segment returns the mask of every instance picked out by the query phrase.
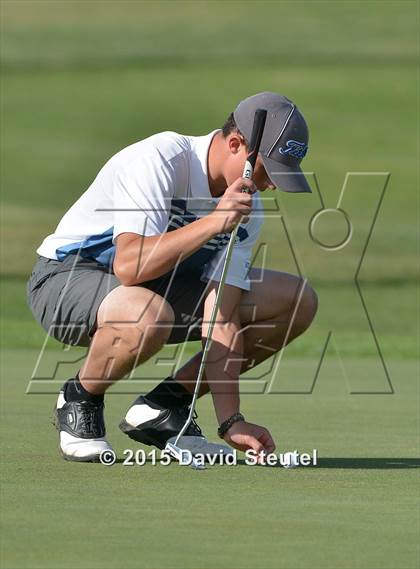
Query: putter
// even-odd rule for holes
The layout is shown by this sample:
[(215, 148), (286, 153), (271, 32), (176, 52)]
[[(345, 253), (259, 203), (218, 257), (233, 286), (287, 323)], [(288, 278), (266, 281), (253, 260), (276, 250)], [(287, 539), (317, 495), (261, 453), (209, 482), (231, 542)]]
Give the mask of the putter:
[[(221, 302), (226, 276), (237, 235), (239, 222), (232, 232), (229, 241), (214, 305), (212, 311), (210, 320), (208, 333), (205, 344), (193, 395), (188, 416), (185, 423), (175, 439), (174, 443), (167, 443), (165, 449), (172, 457), (178, 460), (182, 464), (186, 464), (181, 460), (185, 453), (185, 449), (181, 449), (178, 445), (179, 441), (189, 426), (194, 415), (196, 403), (205, 369), (208, 353), (211, 346), (213, 330), (217, 313)], [(254, 116), (253, 128), (250, 141), (248, 156), (244, 166), (243, 177), (248, 179), (252, 178), (253, 173), (259, 150), (267, 115), (266, 109), (257, 109)], [(188, 462), (192, 468), (201, 470), (206, 468), (202, 463), (191, 456), (191, 461)]]

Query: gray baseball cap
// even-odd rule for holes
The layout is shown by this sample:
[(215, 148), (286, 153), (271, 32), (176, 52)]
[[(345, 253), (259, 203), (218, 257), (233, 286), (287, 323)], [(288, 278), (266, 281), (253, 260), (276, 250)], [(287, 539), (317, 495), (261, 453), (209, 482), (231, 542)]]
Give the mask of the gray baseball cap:
[(233, 114), (238, 128), (249, 142), (251, 135), (255, 111), (260, 108), (267, 110), (267, 117), (260, 148), (260, 153), (266, 170), (273, 184), (280, 189), (289, 192), (311, 192), (311, 189), (301, 169), (300, 164), (308, 149), (308, 128), (303, 116), (293, 102), (284, 96), (271, 92), (263, 92), (247, 98), (240, 102)]

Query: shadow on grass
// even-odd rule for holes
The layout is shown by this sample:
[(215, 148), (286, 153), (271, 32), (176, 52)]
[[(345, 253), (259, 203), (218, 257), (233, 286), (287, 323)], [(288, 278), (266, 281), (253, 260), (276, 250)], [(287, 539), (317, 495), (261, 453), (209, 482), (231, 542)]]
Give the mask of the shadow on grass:
[[(312, 469), (341, 469), (368, 470), (372, 469), (377, 470), (382, 470), (420, 468), (420, 458), (334, 458), (318, 458), (317, 466), (311, 465), (299, 468)], [(249, 466), (244, 459), (237, 459), (237, 466)], [(122, 465), (125, 459), (117, 458), (115, 462)], [(152, 460), (149, 458), (144, 462), (147, 464), (152, 464)], [(271, 466), (258, 466), (265, 468), (274, 468)], [(275, 467), (281, 467), (281, 465), (276, 465)], [(217, 463), (215, 466), (219, 466)]]
[[(402, 469), (420, 468), (420, 458), (336, 458), (330, 457), (328, 458), (318, 458), (317, 465), (300, 466), (300, 469), (332, 469), (375, 470)], [(246, 465), (245, 460), (238, 460), (238, 465)], [(281, 467), (281, 465), (275, 465), (277, 466)], [(270, 466), (263, 466), (266, 468)]]
[(397, 469), (420, 468), (420, 458), (319, 458), (317, 466), (311, 468), (338, 469), (353, 469), (362, 470), (377, 469), (381, 470), (392, 469)]

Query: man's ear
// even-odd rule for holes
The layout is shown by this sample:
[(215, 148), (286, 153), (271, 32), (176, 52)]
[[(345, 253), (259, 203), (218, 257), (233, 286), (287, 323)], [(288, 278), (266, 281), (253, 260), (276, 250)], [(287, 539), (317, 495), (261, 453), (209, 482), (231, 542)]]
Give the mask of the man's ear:
[(234, 132), (230, 134), (229, 133), (228, 141), (228, 145), (229, 149), (232, 154), (236, 154), (241, 151), (241, 147), (245, 145), (245, 141), (241, 134), (237, 133), (238, 132)]

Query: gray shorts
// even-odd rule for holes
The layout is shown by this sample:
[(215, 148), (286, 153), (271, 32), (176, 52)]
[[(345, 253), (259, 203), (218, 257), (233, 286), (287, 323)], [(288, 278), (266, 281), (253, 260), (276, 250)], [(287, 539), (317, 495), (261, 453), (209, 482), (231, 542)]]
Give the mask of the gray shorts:
[[(28, 304), (35, 318), (50, 335), (62, 343), (70, 345), (88, 346), (96, 329), (96, 318), (99, 307), (105, 297), (115, 288), (122, 284), (110, 269), (93, 260), (83, 259), (76, 255), (69, 255), (63, 262), (40, 257), (35, 265), (27, 285), (27, 298)], [(166, 299), (174, 310), (175, 322), (168, 342), (173, 344), (200, 339), (206, 283), (201, 282), (199, 274), (192, 273), (176, 276), (172, 281), (169, 273), (159, 278), (140, 285), (149, 289)]]

